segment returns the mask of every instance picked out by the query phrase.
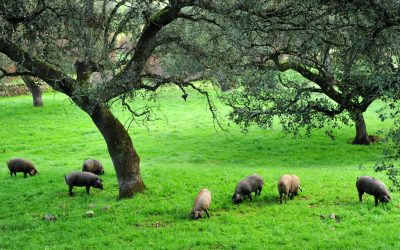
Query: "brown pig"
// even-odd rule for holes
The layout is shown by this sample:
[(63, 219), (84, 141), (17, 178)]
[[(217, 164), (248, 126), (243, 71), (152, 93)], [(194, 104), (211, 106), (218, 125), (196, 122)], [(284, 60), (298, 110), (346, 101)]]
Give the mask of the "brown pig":
[(195, 220), (199, 218), (202, 218), (204, 212), (207, 214), (208, 218), (210, 217), (208, 211), (208, 209), (211, 203), (211, 194), (209, 190), (207, 189), (202, 189), (198, 194), (194, 202), (193, 208), (191, 214), (192, 218)]
[(279, 194), (280, 194), (280, 203), (282, 203), (282, 196), (284, 193), (285, 202), (286, 204), (288, 195), (290, 195), (290, 199), (293, 199), (294, 195), (297, 195), (299, 189), (301, 192), (300, 182), (299, 178), (295, 175), (284, 175), (280, 177), (280, 178), (277, 185)]
[(22, 172), (24, 173), (24, 177), (25, 179), (28, 173), (31, 176), (33, 176), (37, 174), (38, 172), (32, 162), (29, 161), (24, 159), (18, 158), (14, 158), (16, 159), (11, 159), (11, 160), (7, 162), (8, 167), (10, 171), (10, 173), (11, 177), (14, 173), (14, 176), (16, 176), (16, 172)]
[(100, 161), (93, 159), (87, 159), (89, 160), (85, 160), (82, 166), (82, 172), (89, 172), (93, 173), (97, 175), (104, 174), (104, 168)]

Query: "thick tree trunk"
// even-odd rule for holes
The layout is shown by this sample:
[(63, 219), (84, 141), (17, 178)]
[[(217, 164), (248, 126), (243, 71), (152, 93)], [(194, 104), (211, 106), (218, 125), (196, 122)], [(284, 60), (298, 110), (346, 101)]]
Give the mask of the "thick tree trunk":
[(146, 188), (140, 174), (140, 160), (139, 156), (134, 148), (128, 132), (115, 116), (114, 117), (110, 110), (106, 107), (96, 107), (90, 115), (92, 119), (104, 137), (107, 144), (108, 150), (113, 162), (114, 167), (116, 172), (119, 185), (119, 199), (132, 197), (135, 193), (144, 191)]
[(21, 76), (22, 79), (30, 92), (31, 92), (33, 100), (33, 106), (36, 107), (42, 107), (43, 105), (42, 94), (42, 90), (38, 84), (34, 81), (32, 77), (28, 76)]
[(366, 127), (366, 124), (362, 113), (358, 113), (356, 114), (355, 114), (353, 119), (354, 119), (356, 130), (356, 135), (353, 141), (353, 144), (369, 145), (369, 138)]

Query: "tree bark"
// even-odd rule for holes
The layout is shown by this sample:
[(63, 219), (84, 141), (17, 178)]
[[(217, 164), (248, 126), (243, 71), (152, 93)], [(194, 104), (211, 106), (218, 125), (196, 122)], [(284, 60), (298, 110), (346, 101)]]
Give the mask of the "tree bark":
[(143, 192), (146, 188), (140, 174), (140, 159), (138, 154), (134, 148), (128, 132), (119, 121), (106, 106), (96, 106), (90, 116), (102, 134), (106, 142), (110, 156), (113, 162), (119, 184), (119, 199), (133, 197), (134, 194), (138, 192)]
[(34, 81), (32, 77), (28, 76), (21, 76), (22, 79), (30, 92), (31, 92), (33, 100), (33, 106), (36, 107), (42, 107), (43, 105), (42, 94), (42, 90), (38, 84)]
[(365, 121), (362, 113), (356, 113), (353, 118), (355, 123), (356, 131), (356, 135), (353, 141), (353, 144), (368, 145), (370, 144)]

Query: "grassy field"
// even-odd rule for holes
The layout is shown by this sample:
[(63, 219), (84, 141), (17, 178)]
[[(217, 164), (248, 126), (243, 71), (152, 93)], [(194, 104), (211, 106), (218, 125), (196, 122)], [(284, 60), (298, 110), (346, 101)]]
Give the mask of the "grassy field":
[[(266, 249), (285, 248), (308, 249), (322, 248), (341, 249), (400, 249), (400, 233), (398, 224), (400, 217), (398, 193), (392, 194), (393, 202), (375, 207), (371, 196), (365, 196), (365, 203), (359, 203), (355, 183), (357, 176), (372, 175), (390, 185), (384, 173), (373, 173), (372, 168), (376, 160), (382, 157), (383, 144), (379, 143), (368, 146), (350, 145), (354, 135), (354, 127), (344, 127), (339, 130), (334, 130), (335, 140), (331, 140), (321, 131), (315, 132), (311, 137), (300, 140), (284, 135), (278, 125), (275, 129), (263, 131), (253, 127), (247, 134), (242, 134), (237, 126), (230, 125), (228, 134), (215, 129), (204, 99), (191, 92), (186, 103), (182, 100), (178, 91), (165, 90), (159, 93), (160, 106), (166, 118), (150, 123), (148, 128), (133, 125), (130, 130), (134, 145), (141, 157), (142, 175), (148, 190), (132, 199), (117, 201), (118, 188), (115, 173), (103, 139), (88, 116), (72, 104), (62, 94), (49, 93), (44, 95), (44, 108), (33, 108), (29, 96), (0, 99), (0, 249), (154, 249)], [(106, 169), (104, 191), (93, 189), (88, 196), (83, 188), (75, 188), (76, 196), (69, 197), (63, 174), (80, 169), (83, 161), (92, 157), (102, 161)], [(256, 172), (264, 177), (266, 183), (260, 197), (235, 206), (230, 200), (238, 180)], [(303, 192), (287, 205), (280, 205), (276, 185), (278, 178), (285, 173), (297, 174), (301, 179)], [(188, 220), (194, 197), (201, 188), (208, 188), (212, 193), (211, 218), (196, 221)], [(24, 179), (20, 172), (16, 177), (10, 177), (5, 161), (15, 156), (30, 159), (37, 167), (41, 175)], [(373, 105), (366, 115), (368, 130), (371, 135), (388, 125), (379, 121), (374, 110), (380, 107), (379, 103)], [(122, 121), (126, 121), (129, 115), (116, 105), (114, 111)], [(57, 216), (57, 222), (44, 221), (43, 216), (50, 213)], [(87, 219), (85, 212), (93, 209), (95, 216)], [(221, 113), (225, 114), (228, 109), (221, 107)], [(330, 218), (331, 213), (336, 215), (335, 219)]]

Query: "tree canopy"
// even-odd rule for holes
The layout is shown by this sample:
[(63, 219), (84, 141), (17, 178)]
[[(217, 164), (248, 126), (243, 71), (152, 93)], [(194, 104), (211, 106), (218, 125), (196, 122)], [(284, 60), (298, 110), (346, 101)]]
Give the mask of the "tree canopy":
[(255, 3), (250, 15), (244, 20), (238, 19), (235, 29), (242, 36), (236, 45), (241, 48), (243, 71), (237, 81), (243, 87), (227, 98), (227, 103), (233, 107), (232, 119), (246, 127), (253, 123), (266, 127), (272, 126), (273, 117), (278, 116), (285, 130), (297, 133), (301, 127), (306, 127), (308, 132), (314, 128), (321, 128), (328, 122), (335, 127), (341, 122), (347, 124), (351, 119), (356, 125), (356, 135), (353, 144), (368, 144), (369, 140), (362, 114), (374, 100), (398, 93), (399, 59), (399, 12), (395, 1), (388, 1), (381, 5), (371, 0), (364, 3), (347, 3), (312, 1), (301, 1), (303, 2), (283, 7), (287, 14), (265, 20), (265, 11)]

